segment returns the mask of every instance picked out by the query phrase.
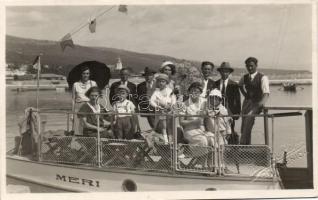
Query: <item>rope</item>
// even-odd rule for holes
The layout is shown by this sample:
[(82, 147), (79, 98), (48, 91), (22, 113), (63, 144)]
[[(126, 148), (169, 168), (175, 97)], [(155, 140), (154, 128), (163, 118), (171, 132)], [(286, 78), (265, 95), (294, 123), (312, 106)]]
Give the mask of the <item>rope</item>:
[[(80, 24), (81, 25), (74, 27), (76, 28), (71, 29), (73, 30), (69, 32), (71, 36), (73, 36), (89, 24), (91, 22), (87, 22)], [(95, 19), (96, 19), (102, 16), (113, 9), (113, 8), (117, 6), (113, 6), (109, 8), (97, 15), (96, 15)]]
[(288, 16), (289, 8), (290, 7), (286, 6), (284, 12), (285, 10), (282, 22), (280, 25), (279, 29), (278, 40), (278, 50), (276, 54), (274, 55), (273, 64), (274, 68), (276, 68), (278, 64), (280, 55), (281, 54), (281, 50), (283, 45), (284, 38), (283, 36), (285, 35), (288, 24)]

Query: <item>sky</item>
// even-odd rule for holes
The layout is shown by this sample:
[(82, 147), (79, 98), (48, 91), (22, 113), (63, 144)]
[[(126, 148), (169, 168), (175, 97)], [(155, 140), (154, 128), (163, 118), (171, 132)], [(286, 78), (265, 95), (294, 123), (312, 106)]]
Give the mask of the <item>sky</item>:
[[(259, 67), (286, 69), (300, 69), (311, 70), (311, 56), (312, 52), (311, 31), (311, 4), (282, 4), (236, 5), (230, 4), (224, 5), (210, 4), (208, 5), (128, 5), (128, 14), (117, 12), (117, 6), (97, 19), (96, 33), (89, 33), (88, 25), (72, 36), (74, 43), (79, 45), (109, 47), (139, 52), (166, 55), (182, 59), (186, 59), (199, 61), (208, 60), (218, 65), (224, 61), (230, 62), (233, 67), (244, 67), (244, 60), (251, 55), (259, 59)], [(86, 23), (91, 19), (111, 7), (110, 5), (104, 6), (6, 6), (6, 34), (27, 38), (51, 40), (58, 41), (66, 34), (75, 30), (81, 25)]]

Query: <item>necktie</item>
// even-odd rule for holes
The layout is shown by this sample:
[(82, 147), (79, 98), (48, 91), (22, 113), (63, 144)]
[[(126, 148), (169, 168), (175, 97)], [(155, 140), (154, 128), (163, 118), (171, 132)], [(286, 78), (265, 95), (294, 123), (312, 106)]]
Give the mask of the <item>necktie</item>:
[(225, 80), (223, 80), (222, 83), (222, 91), (221, 89), (222, 96), (225, 96)]

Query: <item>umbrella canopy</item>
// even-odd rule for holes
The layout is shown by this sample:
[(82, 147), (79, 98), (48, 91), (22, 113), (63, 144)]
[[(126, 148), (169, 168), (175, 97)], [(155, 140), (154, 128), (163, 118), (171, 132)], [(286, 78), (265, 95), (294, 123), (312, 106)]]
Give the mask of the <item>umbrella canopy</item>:
[(67, 80), (70, 89), (71, 88), (72, 88), (74, 83), (80, 80), (81, 78), (81, 70), (83, 66), (87, 66), (90, 70), (90, 80), (94, 80), (97, 84), (100, 89), (103, 89), (108, 83), (111, 76), (110, 71), (110, 70), (106, 65), (106, 64), (96, 61), (86, 61), (76, 66), (70, 71), (68, 75)]

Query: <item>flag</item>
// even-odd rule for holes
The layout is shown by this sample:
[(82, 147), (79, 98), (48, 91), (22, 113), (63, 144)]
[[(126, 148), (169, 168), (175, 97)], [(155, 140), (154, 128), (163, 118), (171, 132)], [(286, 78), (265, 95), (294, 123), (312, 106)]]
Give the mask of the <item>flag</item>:
[(74, 48), (74, 44), (72, 38), (71, 39), (71, 34), (70, 33), (66, 34), (62, 39), (61, 38), (60, 45), (62, 49), (63, 52), (67, 46), (72, 47), (70, 48)]
[(95, 33), (96, 31), (96, 18), (92, 20), (91, 20), (89, 24), (89, 29), (91, 33)]
[(127, 10), (127, 5), (119, 5), (118, 11), (121, 12), (126, 13), (127, 15), (128, 8)]
[(40, 60), (40, 56), (37, 56), (34, 61), (32, 65), (33, 65), (33, 68), (38, 70), (39, 72), (41, 69)]

